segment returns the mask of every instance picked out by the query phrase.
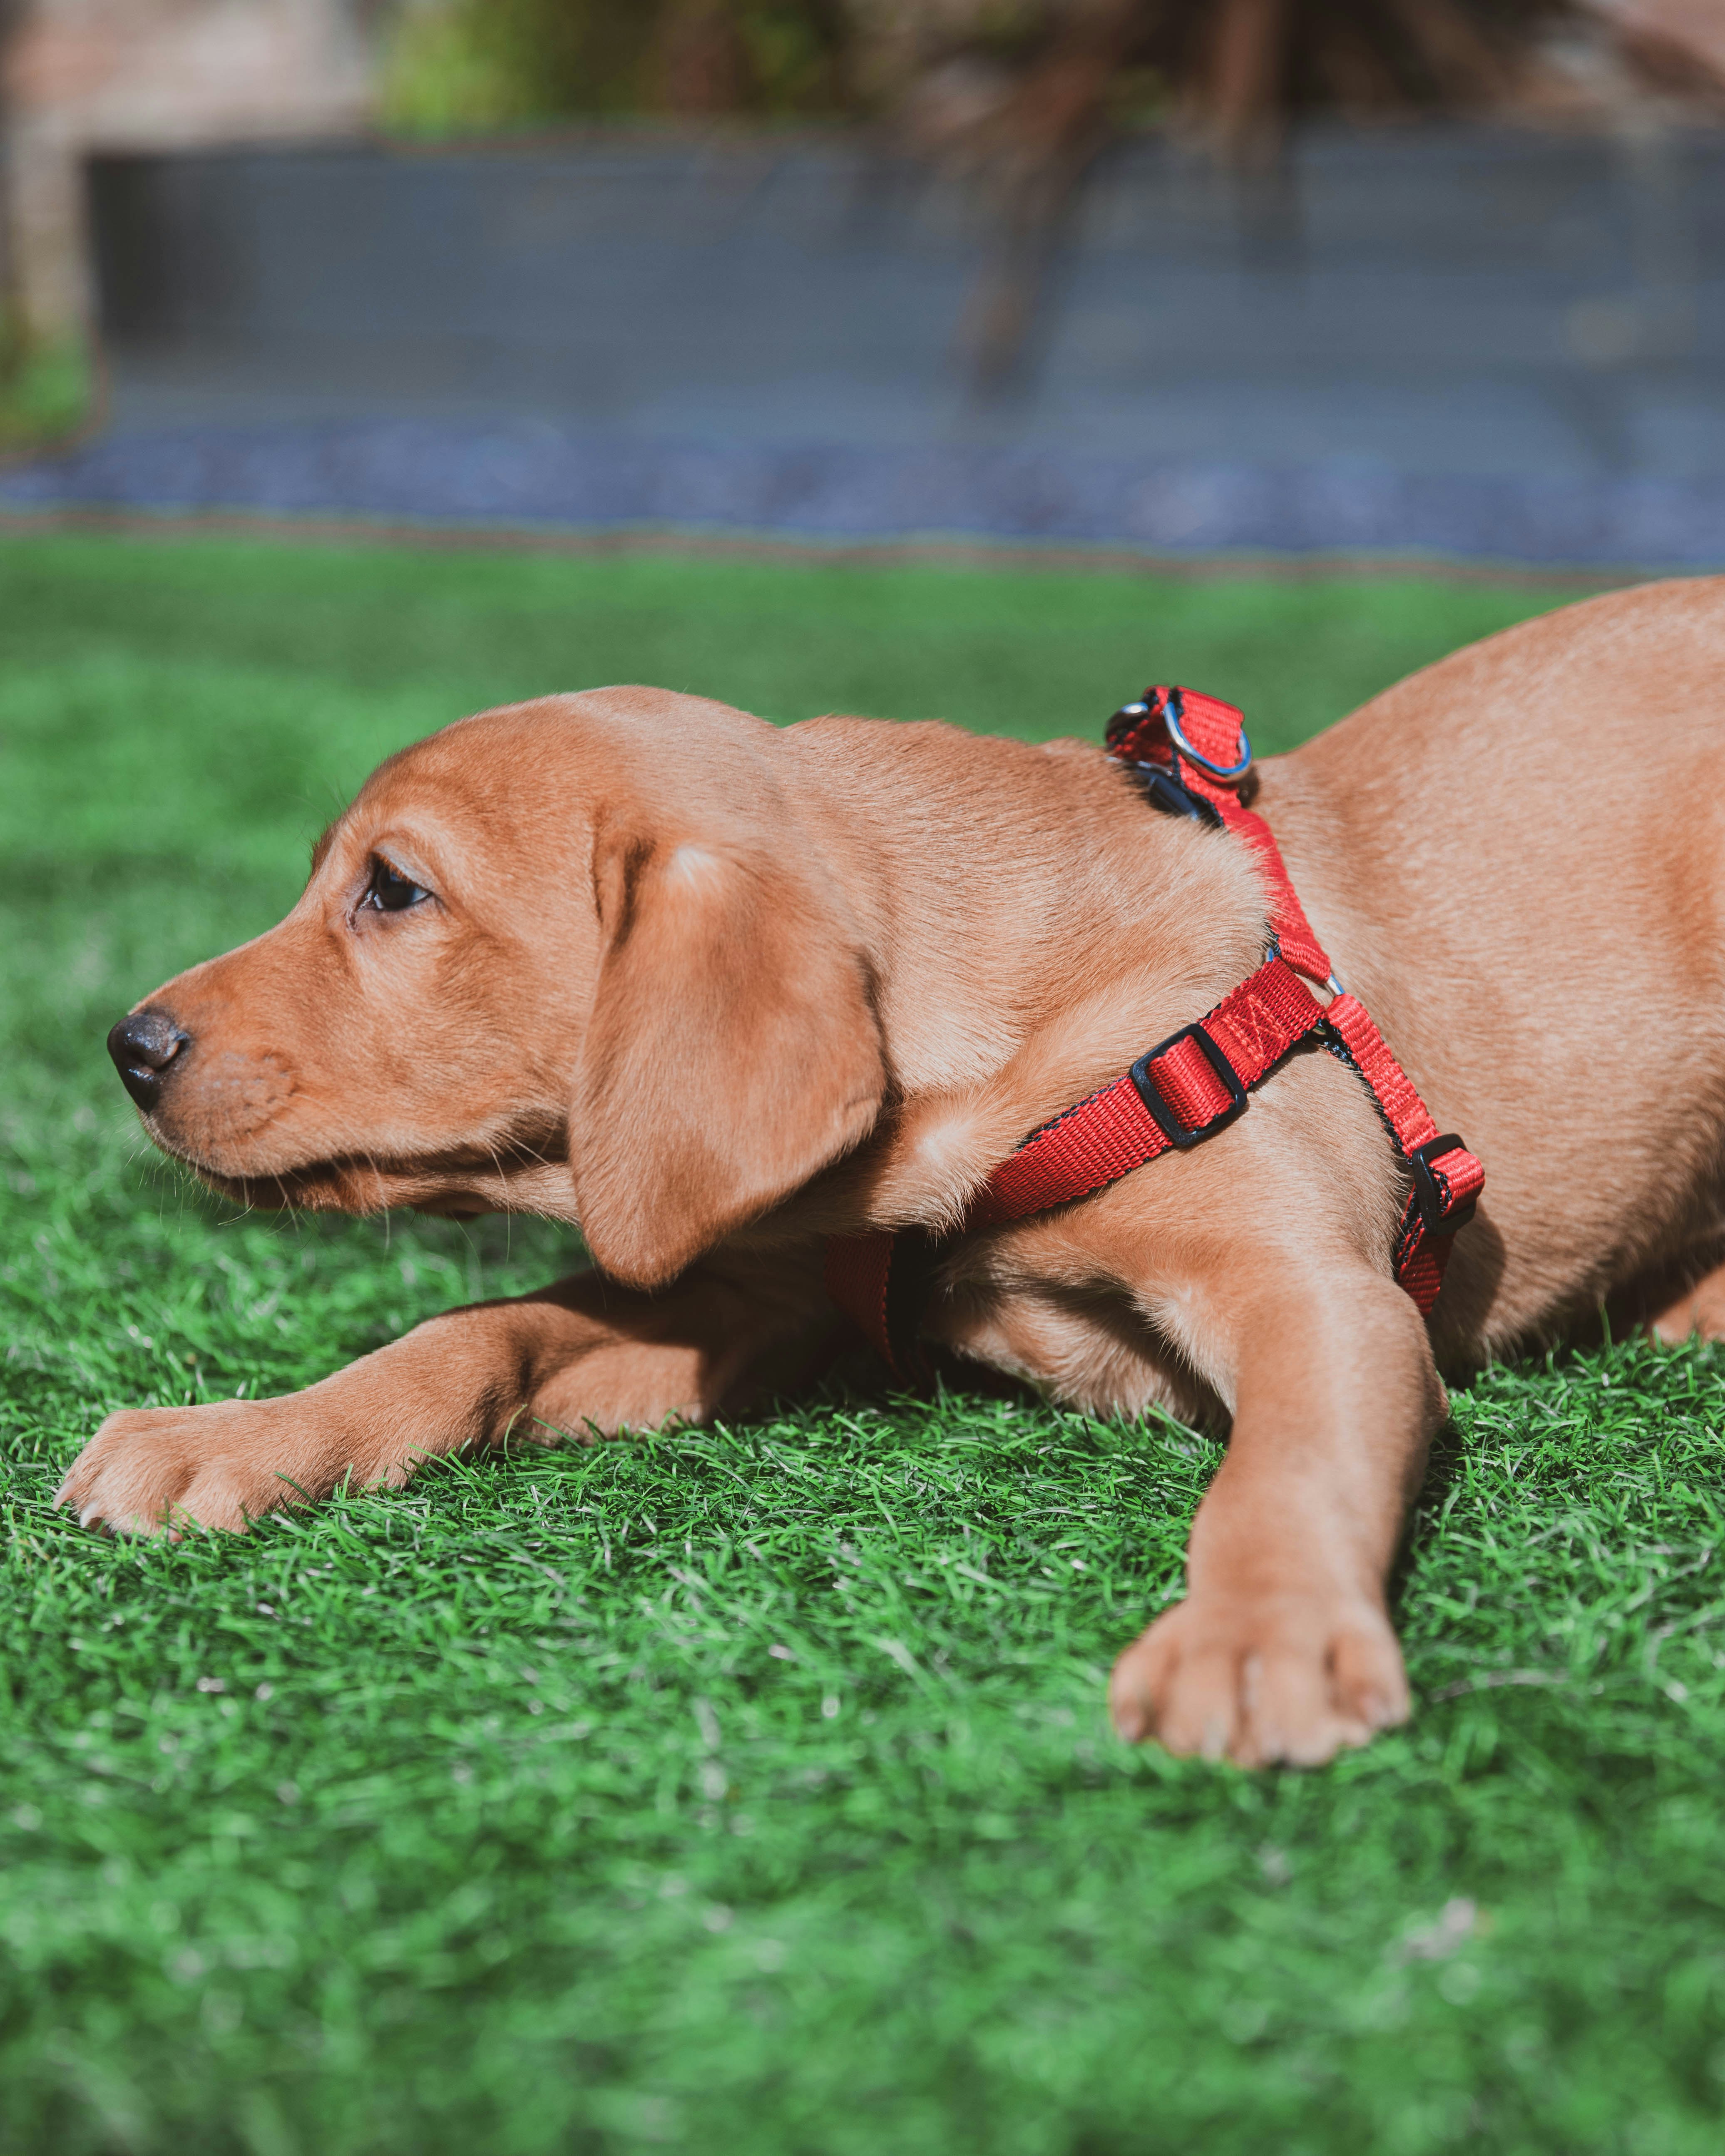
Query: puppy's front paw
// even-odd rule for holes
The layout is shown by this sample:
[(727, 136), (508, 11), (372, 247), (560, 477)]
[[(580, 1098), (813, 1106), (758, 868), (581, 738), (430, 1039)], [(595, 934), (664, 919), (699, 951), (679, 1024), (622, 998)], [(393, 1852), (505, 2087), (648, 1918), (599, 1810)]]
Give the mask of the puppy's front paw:
[(296, 1404), (286, 1399), (123, 1411), (109, 1416), (70, 1468), (54, 1502), (75, 1507), (84, 1525), (103, 1524), (115, 1532), (176, 1532), (187, 1523), (240, 1532), (251, 1520), (311, 1496), (322, 1496), (333, 1485), (315, 1435), (286, 1413)]
[(1166, 1613), (1117, 1659), (1110, 1686), (1110, 1710), (1117, 1732), (1132, 1743), (1154, 1738), (1174, 1754), (1230, 1758), (1244, 1766), (1322, 1764), (1343, 1748), (1363, 1745), (1378, 1730), (1405, 1720), (1410, 1705), (1399, 1648), (1384, 1617), (1369, 1604), (1322, 1593), (1235, 1600), (1214, 1593), (1194, 1596)]

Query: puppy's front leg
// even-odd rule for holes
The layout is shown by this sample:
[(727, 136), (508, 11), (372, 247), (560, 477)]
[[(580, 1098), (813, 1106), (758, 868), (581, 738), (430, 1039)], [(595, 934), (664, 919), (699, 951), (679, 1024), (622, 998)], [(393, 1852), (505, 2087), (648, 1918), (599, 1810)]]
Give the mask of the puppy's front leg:
[(1120, 1733), (1134, 1741), (1153, 1736), (1170, 1750), (1257, 1765), (1279, 1761), (1314, 1765), (1405, 1717), (1409, 1702), (1400, 1655), (1385, 1611), (1384, 1586), (1404, 1519), (1445, 1405), (1421, 1319), (1410, 1300), (1380, 1275), (1361, 1265), (1245, 1299), (1229, 1314), (1236, 1355), (1235, 1417), (1225, 1460), (1197, 1514), (1189, 1549), (1188, 1599), (1163, 1615), (1117, 1662), (1110, 1703)]
[(577, 1431), (655, 1427), (675, 1416), (702, 1419), (742, 1383), (763, 1353), (807, 1325), (804, 1313), (783, 1300), (697, 1270), (660, 1296), (637, 1295), (587, 1273), (522, 1298), (450, 1311), (298, 1394), (263, 1399), (120, 1412), (109, 1417), (74, 1464), (56, 1497), (90, 1522), (144, 1533), (187, 1522), (235, 1530), (275, 1509), (327, 1496), (350, 1474), (356, 1486), (401, 1486), (425, 1458), (518, 1435), (543, 1435), (542, 1422)]

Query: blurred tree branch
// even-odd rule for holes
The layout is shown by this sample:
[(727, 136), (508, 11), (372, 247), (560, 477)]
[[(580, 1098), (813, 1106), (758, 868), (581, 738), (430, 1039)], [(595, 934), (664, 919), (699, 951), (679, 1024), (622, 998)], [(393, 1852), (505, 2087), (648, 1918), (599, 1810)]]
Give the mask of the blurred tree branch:
[[(1373, 121), (1432, 113), (1608, 120), (1676, 95), (1694, 111), (1725, 104), (1725, 7), (1701, 0), (1034, 0), (1013, 18), (1016, 34), (1003, 52), (999, 19), (976, 11), (976, 28), (934, 49), (905, 105), (912, 139), (925, 153), (972, 175), (994, 200), (997, 239), (967, 312), (962, 335), (972, 376), (984, 388), (1004, 382), (1020, 358), (1050, 264), (1098, 152), (1151, 110), (1237, 173), (1273, 176), (1289, 125), (1302, 116), (1326, 111)], [(1716, 46), (1697, 34), (1710, 21)]]

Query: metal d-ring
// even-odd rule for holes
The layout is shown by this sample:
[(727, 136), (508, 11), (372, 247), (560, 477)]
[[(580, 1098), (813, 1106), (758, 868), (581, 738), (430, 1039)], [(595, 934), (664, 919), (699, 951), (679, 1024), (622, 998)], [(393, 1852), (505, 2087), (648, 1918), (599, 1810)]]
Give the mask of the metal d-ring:
[(1245, 776), (1254, 761), (1250, 740), (1243, 726), (1240, 731), (1241, 761), (1230, 768), (1214, 763), (1195, 749), (1181, 728), (1174, 699), (1169, 698), (1162, 715), (1168, 735), (1175, 748), (1214, 778), (1224, 783), (1234, 783)]

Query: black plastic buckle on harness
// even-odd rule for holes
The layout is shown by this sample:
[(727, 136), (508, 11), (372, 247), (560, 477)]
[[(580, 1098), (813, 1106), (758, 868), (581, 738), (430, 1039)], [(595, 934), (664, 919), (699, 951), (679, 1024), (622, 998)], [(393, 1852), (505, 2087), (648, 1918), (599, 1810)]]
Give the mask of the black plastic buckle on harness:
[(1466, 1150), (1462, 1140), (1456, 1133), (1440, 1135), (1411, 1150), (1406, 1156), (1414, 1180), (1414, 1194), (1418, 1212), (1428, 1237), (1454, 1234), (1473, 1219), (1476, 1209), (1477, 1192), (1448, 1209), (1433, 1170), (1433, 1162), (1453, 1152)]
[(1168, 766), (1141, 762), (1127, 767), (1151, 804), (1164, 813), (1188, 818), (1209, 828), (1223, 828), (1223, 817), (1213, 803), (1191, 791)]
[[(1173, 1147), (1188, 1151), (1235, 1121), (1248, 1106), (1248, 1093), (1222, 1050), (1197, 1022), (1178, 1030), (1135, 1062), (1128, 1074), (1142, 1102)], [(1150, 1065), (1188, 1038), (1194, 1040), (1230, 1095), (1229, 1103), (1207, 1122), (1193, 1130), (1185, 1129), (1157, 1086), (1150, 1071)]]

